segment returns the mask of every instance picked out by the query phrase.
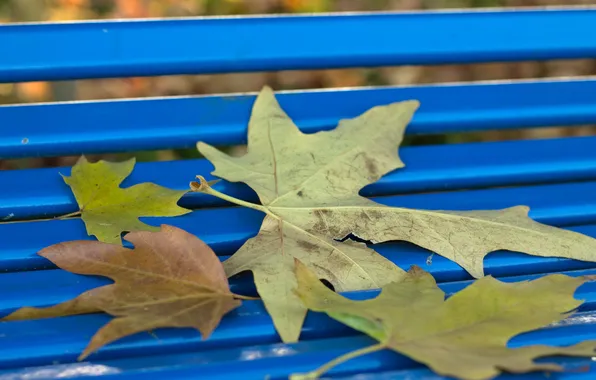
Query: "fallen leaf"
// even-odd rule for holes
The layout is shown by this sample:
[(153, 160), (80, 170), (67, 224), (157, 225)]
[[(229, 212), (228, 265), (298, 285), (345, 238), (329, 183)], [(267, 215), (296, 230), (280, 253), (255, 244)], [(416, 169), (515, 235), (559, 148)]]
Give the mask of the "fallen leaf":
[(63, 176), (64, 181), (70, 186), (79, 206), (81, 217), (85, 224), (89, 235), (94, 235), (99, 241), (121, 244), (121, 233), (127, 231), (159, 231), (157, 227), (151, 226), (139, 221), (138, 217), (176, 216), (185, 214), (192, 211), (177, 206), (177, 201), (187, 192), (169, 189), (152, 183), (141, 183), (125, 189), (118, 187), (124, 179), (129, 176), (135, 166), (135, 158), (122, 162), (114, 163), (101, 160), (95, 163), (88, 162), (85, 156), (81, 156), (72, 169), (71, 176)]
[(220, 193), (204, 183), (191, 182), (191, 188), (263, 212), (267, 215), (258, 235), (247, 242), (224, 265), (229, 276), (245, 270), (253, 271), (257, 288), (283, 340), (290, 343), (298, 338), (305, 312), (291, 291), (296, 283), (293, 273), (293, 259), (298, 258), (319, 276), (331, 282), (337, 291), (376, 288), (402, 277), (402, 271), (364, 245), (347, 241), (339, 242), (351, 234), (374, 243), (396, 240), (408, 241), (453, 260), (475, 277), (483, 277), (483, 257), (495, 250), (518, 251), (540, 256), (565, 257), (590, 261), (596, 261), (596, 239), (574, 232), (539, 224), (527, 216), (528, 207), (520, 206), (499, 210), (477, 211), (432, 211), (383, 206), (359, 195), (359, 190), (389, 172), (404, 166), (397, 153), (405, 128), (419, 105), (417, 101), (406, 101), (373, 108), (356, 118), (341, 121), (335, 130), (310, 134), (302, 133), (280, 107), (271, 89), (265, 86), (255, 101), (248, 129), (248, 153), (240, 157), (232, 157), (202, 142), (198, 143), (198, 150), (215, 165), (214, 175), (232, 182), (244, 182), (257, 192), (262, 205), (251, 204)]
[[(364, 198), (354, 200), (354, 194), (362, 187), (377, 180), (384, 173), (403, 164), (395, 153), (405, 127), (419, 104), (413, 100), (374, 108), (354, 119), (341, 121), (335, 131), (304, 135), (278, 105), (272, 91), (266, 87), (256, 99), (249, 125), (248, 153), (240, 158), (232, 157), (200, 142), (197, 149), (216, 166), (215, 175), (228, 180), (245, 182), (257, 192), (263, 205), (241, 204), (264, 211), (267, 215), (257, 236), (247, 241), (224, 265), (228, 277), (247, 269), (253, 272), (257, 289), (283, 341), (292, 342), (298, 340), (306, 310), (293, 293), (296, 283), (294, 272), (294, 258), (298, 258), (334, 285), (338, 291), (377, 288), (402, 276), (404, 272), (391, 262), (363, 244), (350, 241), (338, 242), (330, 233), (322, 218), (329, 207), (358, 209), (369, 202)], [(213, 189), (200, 177), (201, 183), (190, 184), (194, 190), (222, 197), (228, 197)]]
[(310, 310), (326, 313), (333, 318), (369, 335), (380, 343), (339, 358), (308, 374), (293, 375), (292, 380), (317, 378), (332, 367), (359, 355), (384, 349), (392, 349), (428, 366), (438, 374), (469, 380), (480, 380), (491, 379), (503, 371), (517, 373), (533, 371), (563, 371), (561, 366), (551, 363), (534, 363), (535, 358), (557, 355), (578, 356), (594, 356), (596, 347), (596, 341), (585, 341), (569, 347), (560, 347), (537, 345), (511, 349), (506, 346), (508, 341), (516, 335), (562, 320), (571, 315), (571, 311), (583, 303), (573, 297), (575, 290), (587, 280), (559, 274), (548, 275), (536, 280), (513, 283), (506, 283), (489, 276), (476, 281), (445, 301), (444, 294), (438, 287), (430, 274), (414, 266), (401, 281), (386, 285), (375, 299), (361, 301), (350, 300), (326, 288), (304, 264), (296, 262), (296, 273), (298, 284), (296, 293)]
[(104, 276), (113, 279), (115, 283), (90, 290), (69, 301), (47, 308), (23, 307), (2, 319), (6, 321), (53, 317), (103, 311), (116, 317), (98, 331), (79, 358), (81, 360), (104, 345), (128, 335), (161, 327), (193, 327), (199, 330), (203, 338), (207, 338), (219, 323), (223, 315), (241, 304), (230, 291), (228, 281), (220, 261), (212, 250), (202, 241), (190, 233), (170, 225), (162, 225), (159, 232), (137, 231), (126, 234), (125, 239), (134, 245), (134, 249), (96, 241), (74, 241), (56, 244), (42, 250), (38, 253), (63, 269), (79, 274)]

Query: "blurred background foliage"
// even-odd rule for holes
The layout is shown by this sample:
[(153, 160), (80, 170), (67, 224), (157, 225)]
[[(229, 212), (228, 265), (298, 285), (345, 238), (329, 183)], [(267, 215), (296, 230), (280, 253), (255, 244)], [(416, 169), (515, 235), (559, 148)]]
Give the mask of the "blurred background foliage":
[[(426, 83), (592, 75), (596, 72), (596, 63), (593, 59), (564, 61), (477, 64), (461, 65), (385, 67), (380, 68), (296, 71), (207, 75), (193, 75), (85, 80), (62, 82), (35, 82), (12, 84), (0, 84), (0, 104), (101, 99), (258, 91), (266, 83), (276, 90), (381, 85), (404, 85)], [(596, 0), (0, 0), (0, 23), (103, 19), (157, 18), (217, 15), (351, 11), (409, 10), (451, 8), (541, 6), (596, 5)], [(570, 128), (554, 127), (529, 130), (513, 130), (442, 136), (424, 136), (407, 139), (406, 144), (419, 144), (497, 140), (516, 138), (537, 138), (593, 134), (594, 130), (592, 126)], [(95, 155), (89, 158), (122, 159), (134, 155), (140, 161), (199, 157), (195, 150), (165, 150), (159, 151)], [(77, 157), (53, 157), (0, 161), (0, 169), (9, 169), (72, 165)], [(239, 153), (243, 152), (243, 147), (229, 147), (229, 151)]]

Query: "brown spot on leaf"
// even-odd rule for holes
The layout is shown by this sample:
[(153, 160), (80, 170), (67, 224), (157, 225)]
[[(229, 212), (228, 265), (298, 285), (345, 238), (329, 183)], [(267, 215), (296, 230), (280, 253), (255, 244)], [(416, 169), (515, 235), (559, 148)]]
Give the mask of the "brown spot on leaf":
[(304, 196), (303, 195), (303, 194), (302, 190), (301, 190), (297, 192), (297, 196), (300, 197)]
[(328, 209), (313, 209), (313, 216), (317, 217), (317, 221), (307, 230), (312, 233), (323, 234), (329, 237), (334, 238), (346, 235), (342, 231), (344, 230), (344, 226), (340, 223), (336, 223), (332, 217), (334, 215), (334, 212)]
[(325, 231), (327, 227), (320, 217), (319, 220), (313, 225), (312, 230), (315, 231)]
[(317, 245), (307, 241), (303, 240), (297, 240), (297, 242), (298, 246), (299, 246), (306, 251), (310, 252), (314, 252), (318, 250), (319, 248)]
[(371, 175), (371, 176), (375, 177), (377, 176), (379, 171), (376, 163), (374, 160), (365, 155), (364, 157), (366, 169)]
[(382, 218), (386, 216), (386, 214), (379, 210), (371, 209), (367, 211), (368, 215), (373, 219), (378, 219)]
[(426, 272), (420, 267), (416, 265), (412, 265), (408, 271), (408, 273), (412, 275), (417, 277), (425, 275)]

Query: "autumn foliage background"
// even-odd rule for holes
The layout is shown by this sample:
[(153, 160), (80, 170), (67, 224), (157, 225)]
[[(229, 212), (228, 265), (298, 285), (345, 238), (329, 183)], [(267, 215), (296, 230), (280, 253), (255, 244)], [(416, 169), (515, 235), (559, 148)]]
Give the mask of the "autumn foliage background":
[[(213, 75), (195, 75), (85, 80), (62, 82), (36, 82), (12, 84), (0, 84), (0, 104), (103, 99), (258, 91), (267, 83), (275, 90), (377, 85), (405, 85), (426, 83), (592, 75), (596, 73), (596, 62), (592, 60), (569, 60), (564, 61), (476, 64), (468, 65), (410, 66), (357, 69), (290, 71)], [(481, 7), (571, 5), (596, 5), (596, 0), (0, 0), (0, 22), (5, 23), (29, 21), (62, 21), (71, 20), (184, 17), (190, 16), (345, 11), (399, 10)], [(591, 126), (568, 128), (553, 127), (530, 130), (513, 130), (442, 136), (423, 136), (407, 140), (405, 144), (419, 144), (497, 140), (516, 138), (539, 138), (561, 136), (591, 135), (596, 130)], [(179, 159), (199, 157), (198, 151), (192, 150), (170, 150), (116, 154), (90, 155), (90, 159), (102, 158), (119, 160), (135, 155), (138, 161)], [(54, 166), (70, 166), (76, 162), (77, 157), (51, 157), (0, 161), (0, 169), (15, 169)], [(229, 147), (230, 151), (242, 152), (244, 147)], [(201, 49), (199, 41), (187, 49)], [(396, 43), (407, 36), (394, 36)]]

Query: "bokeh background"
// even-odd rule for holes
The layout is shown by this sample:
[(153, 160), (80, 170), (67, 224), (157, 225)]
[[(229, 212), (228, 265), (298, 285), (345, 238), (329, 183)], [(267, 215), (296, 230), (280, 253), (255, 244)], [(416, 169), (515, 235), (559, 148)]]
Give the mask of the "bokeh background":
[[(592, 75), (596, 72), (596, 60), (559, 61), (430, 66), (410, 66), (355, 69), (268, 72), (216, 75), (194, 75), (85, 80), (62, 82), (35, 82), (12, 84), (0, 84), (0, 104), (82, 100), (258, 91), (266, 83), (276, 90), (378, 85), (403, 85), (428, 83)], [(0, 0), (0, 23), (102, 19), (160, 18), (217, 15), (351, 11), (414, 10), (421, 9), (497, 7), (596, 5), (596, 0)], [(552, 126), (548, 128), (471, 133), (443, 136), (422, 136), (406, 139), (406, 145), (453, 143), (524, 138), (542, 138), (593, 134), (596, 130), (592, 125), (569, 128)], [(136, 156), (138, 161), (167, 160), (200, 157), (194, 149), (94, 155), (88, 157), (93, 160), (101, 158), (115, 160)], [(77, 157), (50, 157), (0, 161), (0, 170), (73, 165)], [(227, 147), (231, 153), (242, 154), (244, 146)], [(187, 49), (200, 48), (198, 44)]]

